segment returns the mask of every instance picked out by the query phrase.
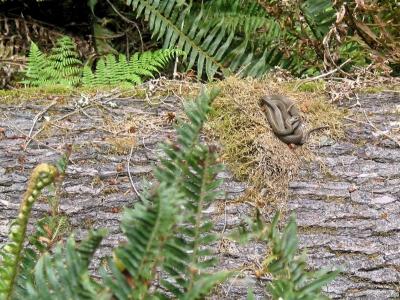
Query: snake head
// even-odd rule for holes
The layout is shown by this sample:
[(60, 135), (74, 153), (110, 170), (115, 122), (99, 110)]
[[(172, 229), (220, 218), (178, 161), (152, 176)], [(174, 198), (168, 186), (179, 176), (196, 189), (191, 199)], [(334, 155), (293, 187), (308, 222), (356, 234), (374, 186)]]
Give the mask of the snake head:
[(260, 105), (261, 107), (265, 105), (266, 105), (266, 99), (265, 98), (267, 97), (264, 96), (262, 97), (258, 100), (259, 107)]
[(300, 116), (293, 116), (289, 118), (287, 122), (288, 123), (292, 125), (292, 126), (296, 125), (301, 122), (301, 120)]

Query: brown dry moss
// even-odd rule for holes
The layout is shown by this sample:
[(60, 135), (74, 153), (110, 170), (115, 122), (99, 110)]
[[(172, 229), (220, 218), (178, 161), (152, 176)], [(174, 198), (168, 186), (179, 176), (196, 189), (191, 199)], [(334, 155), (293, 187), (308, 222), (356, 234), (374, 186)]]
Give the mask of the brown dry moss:
[(331, 138), (339, 138), (342, 134), (341, 120), (344, 112), (339, 110), (324, 100), (322, 92), (294, 92), (290, 85), (275, 82), (271, 80), (255, 80), (251, 79), (243, 80), (232, 77), (216, 84), (221, 88), (221, 92), (215, 101), (213, 106), (214, 110), (210, 116), (210, 121), (207, 127), (209, 133), (220, 141), (222, 145), (222, 159), (238, 180), (247, 181), (250, 186), (243, 198), (260, 207), (264, 207), (273, 203), (280, 205), (287, 195), (289, 181), (297, 172), (301, 159), (311, 160), (313, 156), (306, 145), (295, 149), (291, 149), (275, 137), (258, 105), (258, 101), (261, 96), (268, 94), (283, 94), (296, 101), (298, 106), (302, 112), (308, 128), (326, 125), (330, 127), (329, 131), (324, 134), (329, 134)]
[(137, 144), (136, 139), (133, 138), (129, 136), (117, 136), (115, 137), (109, 137), (105, 139), (106, 143), (110, 144), (111, 148), (109, 154), (126, 155), (130, 154), (129, 153), (131, 148), (136, 146)]

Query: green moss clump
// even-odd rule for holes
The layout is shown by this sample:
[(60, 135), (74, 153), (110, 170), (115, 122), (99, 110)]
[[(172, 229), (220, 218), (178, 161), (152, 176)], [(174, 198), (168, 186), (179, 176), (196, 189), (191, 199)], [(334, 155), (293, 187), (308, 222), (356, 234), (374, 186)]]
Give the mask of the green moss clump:
[(318, 81), (314, 81), (306, 82), (302, 84), (298, 87), (298, 91), (301, 92), (322, 92), (326, 90), (326, 82), (322, 80), (316, 80)]

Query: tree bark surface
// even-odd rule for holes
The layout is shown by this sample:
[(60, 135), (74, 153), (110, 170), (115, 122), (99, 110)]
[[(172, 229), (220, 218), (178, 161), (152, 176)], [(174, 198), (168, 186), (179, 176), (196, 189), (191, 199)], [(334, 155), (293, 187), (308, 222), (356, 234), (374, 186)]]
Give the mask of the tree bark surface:
[[(301, 250), (306, 250), (310, 268), (339, 267), (344, 271), (325, 290), (328, 296), (339, 299), (398, 299), (400, 274), (400, 151), (394, 141), (386, 137), (382, 132), (399, 139), (400, 115), (400, 93), (383, 93), (374, 95), (361, 95), (359, 99), (361, 106), (351, 108), (354, 120), (344, 120), (346, 127), (346, 136), (341, 140), (311, 146), (319, 163), (304, 163), (295, 179), (290, 184), (289, 198), (287, 204), (288, 212), (296, 212)], [(30, 172), (38, 163), (56, 161), (64, 143), (71, 143), (74, 148), (62, 187), (57, 196), (60, 202), (59, 212), (67, 216), (78, 239), (90, 228), (107, 227), (110, 233), (103, 243), (97, 258), (110, 254), (110, 250), (123, 239), (119, 227), (121, 209), (125, 206), (134, 204), (137, 197), (129, 181), (127, 170), (127, 162), (132, 142), (134, 148), (130, 167), (134, 185), (140, 194), (145, 179), (151, 180), (151, 172), (159, 154), (157, 144), (175, 136), (168, 113), (181, 110), (181, 104), (179, 98), (167, 97), (159, 105), (154, 106), (145, 101), (137, 99), (111, 99), (118, 108), (107, 108), (107, 101), (99, 97), (93, 105), (77, 109), (71, 101), (46, 108), (50, 101), (35, 105), (32, 101), (17, 105), (0, 104), (0, 244), (6, 242), (9, 223), (17, 214), (20, 200), (25, 189)], [(235, 268), (241, 272), (221, 288), (210, 298), (217, 299), (246, 299), (247, 288), (253, 287), (257, 299), (265, 299), (264, 287), (270, 279), (266, 276), (256, 279), (254, 271), (260, 266), (265, 257), (266, 245), (254, 242), (241, 246), (227, 239), (215, 246), (221, 259), (219, 268)], [(246, 184), (235, 180), (228, 171), (218, 175), (226, 180), (222, 187), (227, 196), (217, 201), (206, 213), (215, 220), (215, 232), (226, 236), (248, 217), (255, 215), (253, 205), (234, 200), (246, 191)], [(34, 205), (30, 228), (37, 219), (51, 213), (48, 204), (40, 201)], [(35, 137), (25, 149), (28, 135)], [(34, 117), (41, 113), (42, 117), (33, 125)], [(321, 161), (326, 167), (321, 169)], [(372, 125), (383, 131), (377, 131)]]

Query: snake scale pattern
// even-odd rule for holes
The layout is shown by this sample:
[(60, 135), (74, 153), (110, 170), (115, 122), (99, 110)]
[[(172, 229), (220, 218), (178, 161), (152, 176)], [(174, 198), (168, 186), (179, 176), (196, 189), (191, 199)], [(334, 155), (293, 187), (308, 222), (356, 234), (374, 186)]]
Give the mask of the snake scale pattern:
[(287, 144), (302, 145), (307, 141), (310, 134), (311, 133), (316, 130), (328, 128), (327, 126), (324, 126), (312, 129), (305, 133), (303, 130), (302, 121), (300, 114), (300, 112), (293, 101), (284, 96), (278, 95), (267, 95), (269, 96), (264, 96), (259, 100), (259, 104), (269, 123), (275, 135), (283, 142)]

